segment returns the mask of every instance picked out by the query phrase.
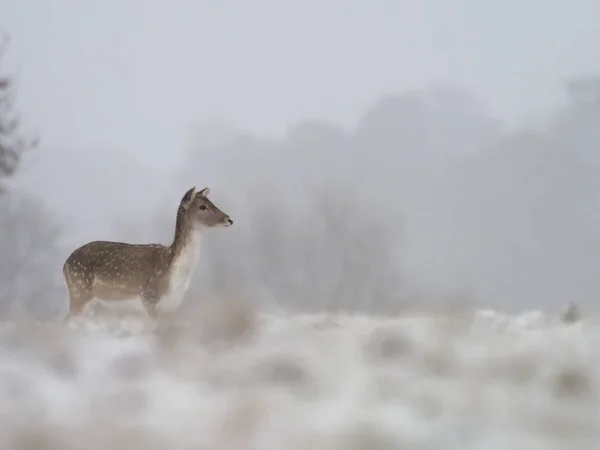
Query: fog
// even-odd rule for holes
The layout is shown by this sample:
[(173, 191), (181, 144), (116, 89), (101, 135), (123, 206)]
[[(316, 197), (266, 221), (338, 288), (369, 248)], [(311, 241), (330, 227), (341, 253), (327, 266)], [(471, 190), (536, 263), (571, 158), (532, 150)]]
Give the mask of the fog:
[(62, 285), (62, 262), (74, 248), (92, 239), (170, 243), (177, 205), (187, 188), (211, 186), (211, 199), (235, 220), (233, 228), (210, 232), (202, 245), (200, 263), (185, 303), (201, 302), (203, 298), (241, 298), (261, 305), (295, 311), (331, 309), (384, 312), (465, 304), (509, 311), (531, 309), (561, 310), (571, 301), (593, 310), (600, 287), (597, 275), (600, 264), (600, 157), (600, 62), (593, 56), (600, 38), (600, 9), (593, 1), (506, 1), (477, 5), (472, 2), (307, 1), (201, 2), (98, 2), (11, 0), (0, 3), (0, 27), (11, 39), (0, 72), (16, 81), (16, 102), (24, 132), (39, 136), (39, 146), (24, 155), (16, 171), (2, 182), (2, 302), (6, 309), (60, 315), (67, 309), (67, 296)]

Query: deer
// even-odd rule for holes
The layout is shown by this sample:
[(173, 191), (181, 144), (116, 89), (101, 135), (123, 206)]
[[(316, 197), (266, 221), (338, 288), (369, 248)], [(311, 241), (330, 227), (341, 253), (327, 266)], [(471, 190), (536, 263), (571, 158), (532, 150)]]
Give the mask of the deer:
[(69, 310), (63, 321), (67, 321), (71, 318), (82, 315), (89, 305), (99, 303), (109, 309), (115, 308), (138, 309), (154, 320), (164, 313), (173, 313), (177, 311), (190, 284), (191, 278), (198, 261), (200, 243), (205, 231), (209, 229), (232, 226), (233, 222), (229, 215), (216, 206), (208, 197), (210, 193), (209, 186), (197, 192), (195, 185), (187, 191), (180, 201), (177, 211), (174, 237), (170, 246), (153, 243), (143, 244), (109, 241), (95, 241), (89, 242), (75, 249), (66, 260), (63, 266), (64, 281), (69, 295)]

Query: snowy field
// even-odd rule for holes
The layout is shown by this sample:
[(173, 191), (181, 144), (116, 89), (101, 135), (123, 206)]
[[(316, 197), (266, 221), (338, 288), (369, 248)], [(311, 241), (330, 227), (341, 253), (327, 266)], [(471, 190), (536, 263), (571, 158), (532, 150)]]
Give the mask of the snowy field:
[(486, 311), (443, 316), (418, 315), (390, 318), (344, 315), (259, 315), (248, 309), (233, 306), (207, 309), (183, 319), (155, 324), (142, 317), (83, 319), (64, 326), (54, 323), (3, 323), (0, 328), (0, 449), (69, 449), (320, 450), (429, 449), (433, 450), (600, 449), (600, 321), (590, 317), (573, 324), (562, 324), (557, 316), (535, 312), (512, 316)]

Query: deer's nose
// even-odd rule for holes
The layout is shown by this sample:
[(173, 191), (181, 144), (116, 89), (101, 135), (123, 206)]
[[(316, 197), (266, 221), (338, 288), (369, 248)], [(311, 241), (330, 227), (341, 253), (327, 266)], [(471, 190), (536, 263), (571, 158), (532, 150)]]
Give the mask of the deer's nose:
[(227, 219), (226, 219), (230, 226), (231, 225), (233, 224), (233, 220), (231, 218), (227, 217)]

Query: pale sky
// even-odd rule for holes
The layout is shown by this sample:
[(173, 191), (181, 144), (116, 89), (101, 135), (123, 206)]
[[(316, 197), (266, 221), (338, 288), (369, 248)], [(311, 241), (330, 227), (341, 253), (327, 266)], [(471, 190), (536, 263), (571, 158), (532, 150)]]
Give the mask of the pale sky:
[(535, 116), (561, 100), (561, 80), (574, 74), (599, 72), (600, 4), (595, 0), (505, 0), (501, 1), (437, 0), (251, 0), (136, 0), (0, 0), (0, 27), (12, 36), (11, 58), (19, 75), (21, 105), (30, 126), (38, 130), (47, 147), (92, 148), (108, 147), (130, 153), (159, 168), (176, 163), (177, 155), (189, 140), (193, 126), (204, 119), (221, 118), (252, 131), (278, 133), (302, 118), (321, 118), (350, 126), (379, 95), (439, 81), (453, 81), (467, 85), (481, 95), (495, 112), (512, 120)]

